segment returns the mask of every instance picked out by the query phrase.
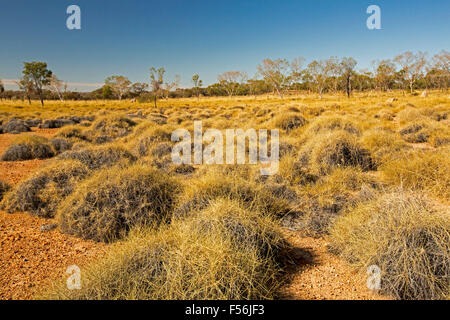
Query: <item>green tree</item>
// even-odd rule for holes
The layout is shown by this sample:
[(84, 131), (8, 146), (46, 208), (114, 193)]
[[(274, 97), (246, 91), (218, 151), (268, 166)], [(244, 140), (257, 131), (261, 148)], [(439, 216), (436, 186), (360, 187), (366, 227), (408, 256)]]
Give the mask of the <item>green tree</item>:
[(112, 88), (108, 85), (104, 85), (102, 89), (102, 98), (105, 99), (111, 99), (113, 96), (113, 92)]
[(127, 94), (130, 90), (131, 82), (127, 77), (123, 76), (112, 76), (105, 79), (105, 85), (109, 86), (117, 97), (118, 97), (121, 101), (123, 96)]
[(25, 62), (24, 67), (22, 72), (23, 74), (23, 80), (28, 83), (31, 83), (32, 87), (32, 90), (36, 92), (40, 99), (42, 107), (44, 105), (43, 92), (43, 87), (49, 84), (51, 79), (52, 73), (47, 67), (47, 63), (43, 62)]

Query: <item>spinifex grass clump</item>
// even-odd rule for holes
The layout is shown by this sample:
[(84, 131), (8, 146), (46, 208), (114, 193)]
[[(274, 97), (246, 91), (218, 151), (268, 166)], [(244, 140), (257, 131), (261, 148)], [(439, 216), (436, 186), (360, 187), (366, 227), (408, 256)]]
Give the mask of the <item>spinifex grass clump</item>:
[(136, 165), (126, 168), (115, 167), (99, 171), (91, 177), (78, 185), (74, 193), (63, 202), (58, 211), (58, 219), (62, 231), (82, 238), (108, 242), (125, 236), (132, 227), (143, 225), (156, 225), (170, 218), (174, 204), (174, 199), (178, 190), (178, 185), (174, 180), (157, 170), (149, 167)]
[(116, 144), (109, 144), (107, 145), (99, 146), (82, 148), (78, 150), (67, 151), (62, 154), (58, 156), (58, 159), (73, 159), (78, 160), (87, 166), (89, 169), (94, 170), (105, 168), (112, 166), (118, 163), (122, 163), (124, 166), (133, 163), (137, 158), (129, 152), (124, 146)]
[(2, 161), (18, 161), (34, 159), (43, 159), (53, 157), (55, 154), (53, 149), (51, 145), (46, 138), (40, 136), (32, 135), (24, 135), (16, 138), (13, 142), (3, 154), (1, 158)]
[(202, 209), (208, 206), (211, 201), (218, 198), (227, 199), (231, 199), (237, 201), (247, 208), (272, 216), (282, 216), (289, 211), (289, 206), (286, 200), (278, 198), (262, 186), (232, 174), (221, 174), (218, 172), (212, 172), (196, 179), (191, 180), (187, 186), (184, 193), (179, 200), (179, 204), (174, 213), (175, 217), (182, 217), (196, 209)]
[(307, 124), (307, 120), (299, 114), (292, 112), (289, 113), (281, 114), (276, 117), (273, 119), (273, 123), (275, 127), (280, 128), (288, 132), (295, 129), (303, 126)]
[(447, 207), (433, 207), (432, 203), (419, 196), (403, 192), (396, 192), (389, 194), (385, 194), (374, 200), (360, 205), (337, 219), (331, 230), (331, 250), (343, 257), (363, 270), (372, 265), (378, 266), (381, 270), (381, 292), (402, 299), (440, 299), (449, 295), (450, 263), (450, 213)]
[(360, 140), (363, 147), (369, 150), (377, 165), (380, 165), (390, 160), (398, 157), (402, 155), (408, 148), (407, 143), (401, 138), (399, 134), (387, 130), (377, 129), (373, 129), (364, 132)]
[(112, 247), (107, 257), (83, 271), (81, 290), (68, 290), (64, 281), (38, 298), (51, 299), (149, 299), (155, 300), (176, 299), (188, 300), (193, 299), (207, 300), (214, 299), (271, 299), (276, 297), (278, 289), (281, 285), (282, 265), (277, 259), (277, 255), (286, 245), (276, 225), (272, 220), (257, 213), (244, 209), (236, 202), (228, 200), (214, 201), (206, 210), (192, 212), (187, 219), (176, 220), (158, 230), (135, 231), (127, 240)]
[(73, 140), (73, 142), (76, 142), (88, 140), (88, 139), (85, 133), (84, 134), (85, 128), (75, 125), (70, 125), (72, 126), (67, 126), (60, 129), (56, 135), (56, 137), (64, 138)]
[(338, 168), (326, 176), (322, 176), (316, 183), (307, 185), (299, 190), (299, 194), (300, 200), (296, 202), (295, 207), (292, 214), (283, 219), (283, 224), (296, 231), (300, 231), (302, 234), (313, 237), (319, 237), (328, 233), (329, 226), (333, 223), (334, 219), (345, 209), (356, 204), (360, 199), (359, 193), (363, 190), (372, 190), (378, 187), (375, 181), (369, 176), (357, 168), (347, 167), (349, 168)]
[(7, 183), (1, 180), (0, 181), (0, 201), (2, 200), (4, 195), (9, 191), (11, 190), (11, 186)]
[(300, 162), (310, 167), (311, 171), (315, 174), (324, 175), (339, 167), (358, 167), (365, 171), (375, 169), (375, 165), (370, 155), (369, 151), (361, 147), (357, 140), (357, 137), (345, 131), (340, 130), (316, 135), (309, 139), (309, 140), (300, 151)]
[(75, 187), (77, 183), (87, 176), (89, 172), (88, 168), (80, 162), (75, 160), (64, 160), (60, 161), (53, 161), (42, 168), (20, 184), (17, 188), (8, 194), (2, 202), (2, 208), (11, 213), (19, 211), (26, 211), (39, 216), (49, 218), (54, 217), (57, 208), (61, 201), (71, 193)]
[(433, 151), (417, 151), (408, 153), (396, 160), (389, 162), (382, 166), (383, 179), (387, 182), (415, 190), (423, 190), (428, 192), (439, 198), (450, 199), (450, 149), (448, 147)]
[(84, 132), (88, 139), (95, 143), (103, 143), (111, 141), (117, 138), (126, 136), (132, 132), (133, 128), (137, 123), (133, 120), (127, 117), (121, 115), (113, 114), (111, 115), (103, 116), (96, 120), (89, 129)]
[(130, 141), (131, 149), (139, 156), (148, 156), (150, 151), (155, 144), (163, 142), (170, 142), (172, 133), (171, 128), (167, 127), (161, 127), (153, 125), (153, 127), (147, 128), (140, 133), (139, 126), (136, 131), (136, 136), (131, 138), (133, 139)]
[(349, 133), (354, 134), (360, 134), (360, 130), (358, 124), (353, 119), (348, 116), (323, 115), (316, 118), (310, 124), (307, 129), (306, 134), (309, 136), (317, 134), (321, 132), (326, 132), (339, 130), (343, 130)]

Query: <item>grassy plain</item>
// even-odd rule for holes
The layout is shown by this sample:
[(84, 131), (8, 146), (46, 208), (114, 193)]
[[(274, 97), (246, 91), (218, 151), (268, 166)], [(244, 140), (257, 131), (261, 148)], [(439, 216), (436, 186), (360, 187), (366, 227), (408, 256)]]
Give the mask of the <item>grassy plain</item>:
[[(314, 95), (288, 95), (283, 99), (268, 95), (254, 97), (170, 99), (158, 101), (158, 107), (129, 101), (47, 101), (43, 108), (36, 102), (0, 101), (0, 118), (4, 124), (13, 119), (53, 119), (76, 116), (96, 118), (60, 128), (53, 139), (29, 137), (34, 133), (21, 133), (4, 161), (27, 160), (39, 149), (49, 160), (29, 177), (15, 186), (0, 183), (1, 208), (9, 213), (21, 211), (56, 220), (60, 231), (84, 239), (110, 243), (107, 257), (89, 266), (82, 290), (67, 291), (64, 281), (56, 281), (38, 297), (48, 298), (115, 299), (271, 299), (280, 297), (280, 288), (286, 285), (286, 261), (292, 260), (292, 249), (284, 237), (283, 230), (289, 230), (301, 236), (328, 240), (330, 252), (343, 259), (363, 274), (371, 264), (381, 268), (381, 293), (400, 299), (444, 299), (449, 297), (450, 253), (450, 97), (448, 92), (431, 91), (426, 97), (399, 92), (381, 93), (356, 93), (350, 98), (338, 95), (326, 95), (321, 99)], [(192, 132), (194, 120), (202, 120), (204, 129), (280, 129), (280, 160), (278, 173), (265, 177), (259, 174), (259, 165), (176, 165), (171, 160), (170, 151), (174, 144), (169, 137), (173, 131), (182, 127)]]

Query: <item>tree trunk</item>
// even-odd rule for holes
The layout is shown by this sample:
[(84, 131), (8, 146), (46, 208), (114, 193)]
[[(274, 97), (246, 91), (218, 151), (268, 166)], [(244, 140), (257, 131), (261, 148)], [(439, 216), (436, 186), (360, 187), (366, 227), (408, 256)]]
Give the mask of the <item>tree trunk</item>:
[(347, 87), (346, 85), (347, 89), (346, 87), (347, 93), (347, 97), (350, 98), (350, 90), (351, 92), (350, 83), (350, 75), (348, 75), (347, 78)]

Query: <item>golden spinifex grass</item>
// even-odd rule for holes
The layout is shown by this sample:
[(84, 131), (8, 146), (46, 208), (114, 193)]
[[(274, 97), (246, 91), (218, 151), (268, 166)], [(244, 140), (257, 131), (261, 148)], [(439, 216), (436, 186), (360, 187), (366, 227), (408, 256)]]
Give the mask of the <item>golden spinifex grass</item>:
[(424, 197), (403, 191), (398, 191), (393, 193), (381, 194), (375, 199), (360, 205), (338, 218), (331, 230), (331, 249), (363, 270), (372, 265), (378, 266), (381, 270), (381, 291), (400, 299), (440, 299), (449, 295), (450, 263), (450, 212), (448, 207), (435, 205)]
[(116, 167), (98, 171), (89, 178), (79, 184), (72, 195), (64, 200), (57, 213), (57, 220), (62, 231), (71, 234), (87, 239), (109, 242), (125, 236), (132, 227), (146, 225), (157, 225), (170, 219), (178, 188), (176, 181), (154, 168), (140, 165), (135, 165), (125, 168)]
[(438, 198), (450, 200), (450, 148), (446, 147), (439, 150), (433, 150), (423, 151), (419, 150), (405, 154), (402, 158), (397, 159), (387, 163), (381, 168), (385, 181), (418, 191), (426, 191)]
[[(60, 227), (70, 226), (74, 235), (100, 240), (123, 238), (143, 220), (150, 230), (111, 245), (111, 257), (91, 267), (82, 292), (69, 292), (61, 287), (50, 295), (56, 298), (272, 298), (280, 284), (275, 275), (279, 269), (276, 265), (258, 258), (262, 251), (249, 244), (250, 249), (235, 254), (239, 244), (260, 243), (260, 238), (249, 236), (263, 225), (281, 224), (309, 236), (331, 238), (336, 253), (355, 263), (365, 273), (365, 264), (376, 260), (384, 271), (384, 292), (398, 298), (437, 298), (446, 296), (442, 281), (449, 247), (442, 244), (449, 231), (447, 220), (450, 173), (448, 165), (450, 136), (448, 92), (431, 91), (426, 98), (397, 92), (383, 93), (376, 92), (356, 93), (350, 99), (326, 94), (321, 100), (315, 95), (302, 94), (287, 96), (283, 99), (269, 95), (254, 97), (179, 99), (159, 100), (157, 109), (151, 104), (124, 101), (68, 101), (64, 103), (51, 101), (43, 108), (34, 103), (29, 107), (20, 102), (1, 101), (0, 120), (21, 119), (52, 119), (72, 115), (91, 115), (96, 120), (60, 128), (55, 139), (48, 141), (57, 156), (52, 162), (63, 170), (68, 160), (87, 168), (89, 174), (59, 185), (58, 168), (39, 183), (24, 188), (15, 186), (6, 195), (36, 194), (36, 203), (49, 212), (68, 212), (67, 221), (60, 220)], [(258, 165), (174, 165), (170, 158), (171, 134), (175, 129), (187, 129), (192, 135), (193, 123), (202, 119), (203, 129), (280, 129), (280, 159), (278, 172), (271, 176), (260, 176)], [(178, 190), (166, 197), (157, 196), (173, 184)], [(233, 219), (223, 219), (229, 213), (228, 206), (243, 214), (233, 215)], [(162, 206), (169, 208), (163, 215), (155, 215), (153, 210)], [(248, 225), (243, 215), (258, 223), (259, 227)], [(150, 170), (149, 183), (142, 181)], [(210, 229), (219, 236), (211, 239)], [(272, 242), (268, 236), (262, 243)]]
[(278, 256), (286, 245), (275, 222), (269, 218), (243, 208), (237, 202), (229, 200), (215, 200), (207, 209), (192, 212), (187, 219), (175, 220), (169, 225), (163, 226), (160, 230), (146, 229), (134, 230), (126, 242), (115, 244), (105, 259), (82, 270), (82, 289), (69, 291), (64, 283), (60, 283), (37, 298), (50, 299), (270, 299), (276, 297), (277, 291), (282, 282), (280, 278), (283, 266), (278, 262)]
[(82, 163), (76, 160), (61, 160), (59, 161), (52, 161), (40, 169), (24, 181), (20, 183), (17, 187), (6, 195), (1, 204), (2, 209), (10, 213), (26, 211), (39, 216), (50, 218), (54, 217), (57, 209), (63, 199), (72, 193), (78, 182), (87, 177), (89, 173), (89, 169)]
[(2, 200), (4, 195), (9, 191), (10, 191), (11, 187), (7, 182), (0, 180), (0, 201)]
[(56, 154), (52, 146), (46, 138), (39, 136), (31, 134), (27, 134), (16, 137), (13, 142), (4, 152), (1, 157), (1, 161), (18, 161), (34, 159), (43, 159), (52, 157)]
[(358, 167), (365, 171), (375, 169), (375, 164), (371, 157), (370, 152), (362, 147), (359, 143), (356, 136), (351, 134), (344, 130), (337, 130), (318, 134), (311, 137), (308, 142), (304, 145), (300, 151), (300, 161), (310, 168), (313, 173), (319, 175), (324, 175), (330, 173), (334, 168), (345, 167)]
[(58, 156), (55, 160), (78, 160), (88, 167), (89, 169), (94, 170), (102, 169), (116, 165), (126, 166), (134, 163), (137, 159), (124, 145), (116, 143), (107, 144), (98, 146), (84, 146), (79, 149), (65, 152)]
[(188, 214), (195, 209), (201, 209), (207, 207), (210, 202), (216, 198), (231, 199), (239, 202), (245, 207), (274, 217), (278, 216), (282, 216), (289, 211), (289, 206), (285, 200), (277, 197), (260, 185), (244, 179), (231, 173), (227, 174), (217, 172), (208, 173), (196, 179), (191, 180), (186, 187), (184, 192), (179, 198), (178, 202), (179, 204), (175, 210), (174, 215), (177, 217), (182, 217)]

